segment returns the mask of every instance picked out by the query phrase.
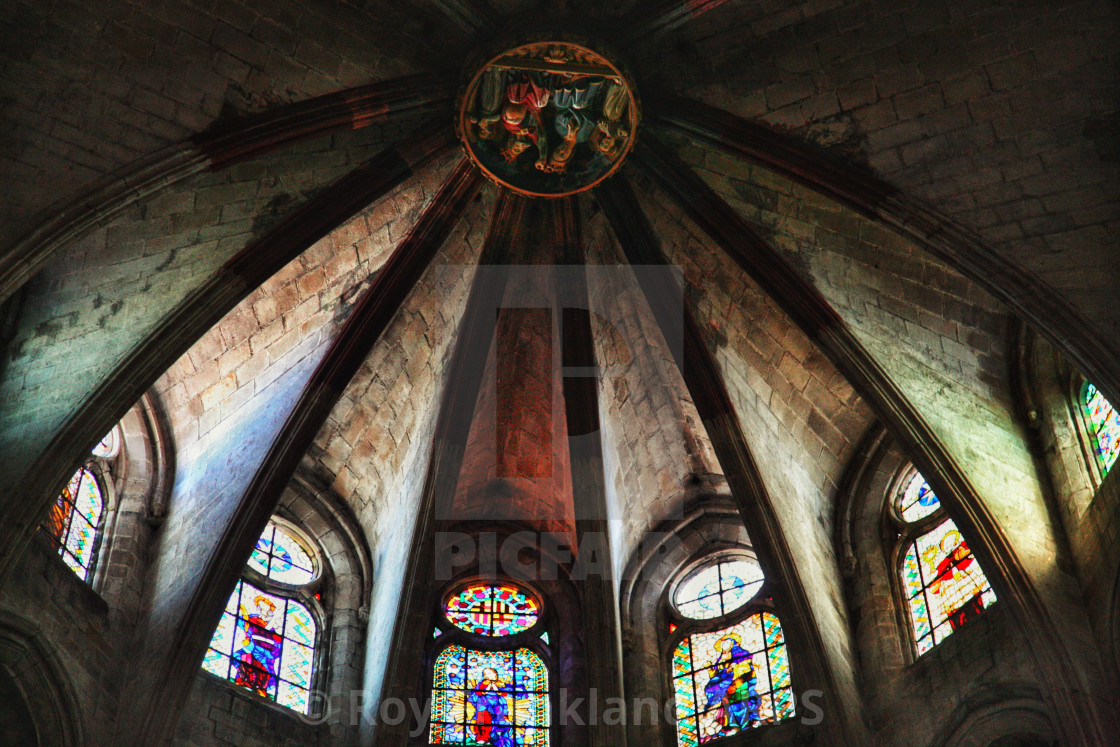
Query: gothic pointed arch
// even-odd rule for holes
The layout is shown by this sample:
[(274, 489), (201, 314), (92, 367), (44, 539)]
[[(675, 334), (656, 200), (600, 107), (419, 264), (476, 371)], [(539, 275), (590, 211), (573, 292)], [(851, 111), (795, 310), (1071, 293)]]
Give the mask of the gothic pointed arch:
[(654, 711), (630, 722), (631, 740), (658, 740), (683, 747), (710, 743), (761, 727), (774, 728), (776, 739), (809, 740), (817, 704), (810, 702), (803, 706), (808, 719), (798, 719), (800, 705), (795, 694), (797, 661), (806, 655), (804, 647), (788, 640), (763, 573), (738, 513), (728, 496), (707, 494), (694, 499), (681, 519), (666, 522), (638, 549), (627, 565), (621, 594), (627, 690), (636, 713), (641, 711), (640, 703), (664, 705), (664, 713)]
[[(22, 735), (34, 735), (38, 747), (80, 747), (89, 743), (80, 699), (56, 644), (32, 621), (13, 609), (0, 606), (0, 677), (5, 679), (4, 689), (21, 700), (23, 708), (16, 707), (11, 715), (15, 723), (5, 721), (5, 725)], [(22, 717), (30, 717), (31, 723), (17, 721)]]
[(549, 608), (541, 596), (525, 584), (503, 579), (475, 579), (461, 580), (443, 593), (433, 632), (431, 675), (432, 712), (428, 740), (433, 744), (455, 744), (532, 745), (542, 747), (558, 744), (553, 734), (552, 672), (556, 662), (549, 633)]
[(1053, 747), (1059, 743), (1054, 726), (1037, 689), (1016, 684), (998, 683), (973, 690), (962, 698), (931, 742), (934, 747), (970, 747), (975, 744), (984, 747)]
[[(913, 739), (915, 734), (936, 744), (946, 744), (953, 729), (965, 720), (965, 711), (954, 710), (960, 692), (947, 684), (946, 671), (960, 671), (972, 691), (988, 694), (969, 708), (992, 707), (995, 712), (1012, 712), (1024, 692), (1036, 694), (1033, 708), (1050, 720), (1057, 707), (1046, 693), (1045, 678), (1036, 665), (1024, 664), (1021, 654), (1024, 632), (1016, 628), (994, 591), (963, 535), (904, 452), (880, 425), (869, 430), (840, 487), (836, 533), (837, 550), (853, 620), (860, 620), (852, 633), (867, 690), (865, 694), (869, 717), (879, 722), (882, 739)], [(922, 703), (922, 707), (899, 712), (898, 702)], [(974, 653), (985, 650), (982, 662)]]
[(898, 560), (899, 594), (908, 614), (913, 643), (918, 656), (925, 654), (951, 634), (979, 616), (996, 601), (995, 593), (966, 540), (952, 518), (948, 517), (926, 479), (913, 466), (906, 466), (895, 480), (889, 500), (891, 520), (896, 522), (899, 538), (893, 551)]
[(356, 732), (351, 693), (360, 688), (360, 676), (372, 575), (372, 561), (355, 517), (345, 504), (306, 469), (301, 468), (280, 498), (277, 509), (255, 545), (208, 644), (195, 685), (184, 710), (183, 722), (215, 739), (240, 740), (252, 732), (252, 721), (225, 723), (211, 719), (211, 708), (230, 694), (269, 722), (269, 728), (297, 734), (309, 744), (323, 743), (333, 733), (353, 736)]
[(136, 593), (128, 594), (120, 579), (135, 571), (124, 567), (135, 556), (144, 553), (151, 538), (150, 525), (158, 523), (166, 509), (173, 468), (173, 458), (166, 433), (161, 407), (153, 394), (147, 392), (96, 444), (57, 497), (39, 528), (39, 534), (70, 570), (103, 597), (110, 606), (131, 606), (137, 602)]

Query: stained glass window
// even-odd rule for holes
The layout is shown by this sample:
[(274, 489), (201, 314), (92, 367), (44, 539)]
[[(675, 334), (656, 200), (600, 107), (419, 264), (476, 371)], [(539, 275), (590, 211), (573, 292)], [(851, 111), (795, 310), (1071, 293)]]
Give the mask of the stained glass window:
[(947, 518), (933, 530), (922, 535), (912, 542), (905, 555), (902, 568), (902, 581), (919, 655), (929, 650), (996, 601), (996, 596), (966, 542), (952, 520)]
[(678, 741), (679, 747), (690, 747), (794, 716), (795, 710), (787, 649), (779, 619), (768, 611), (749, 616), (737, 624), (712, 632), (693, 633), (680, 642), (672, 656), (672, 676), (675, 695)]
[(512, 635), (531, 628), (539, 618), (539, 605), (535, 600), (519, 588), (511, 584), (492, 585), (476, 584), (465, 588), (448, 599), (445, 610), (447, 619), (458, 628), (474, 634), (496, 637)]
[(243, 580), (237, 585), (229, 600), (203, 660), (204, 669), (235, 684), (301, 713), (307, 713), (312, 679), (316, 624), (308, 608), (295, 600), (271, 594)]
[(505, 651), (479, 651), (451, 644), (438, 655), (434, 666), (430, 744), (491, 745), (510, 747), (526, 745), (545, 747), (549, 744), (550, 709), (548, 693), (548, 670), (541, 658), (528, 648)]
[(1120, 415), (1092, 383), (1086, 383), (1082, 395), (1082, 404), (1094, 442), (1094, 446), (1102, 472), (1106, 474), (1120, 453)]
[(242, 577), (234, 589), (203, 659), (203, 669), (255, 694), (302, 713), (309, 712), (318, 626), (309, 605), (314, 603), (308, 590), (291, 588), (305, 585), (315, 579), (315, 562), (308, 548), (292, 531), (274, 521), (270, 521), (255, 546), (247, 565), (265, 577), (263, 585)]
[(763, 585), (764, 575), (758, 564), (743, 559), (727, 560), (706, 566), (685, 580), (676, 591), (674, 601), (680, 614), (693, 619), (710, 619), (727, 614), (749, 602)]
[(41, 528), (68, 566), (82, 579), (86, 580), (92, 566), (96, 541), (104, 507), (102, 493), (92, 472), (86, 468), (81, 468), (72, 478), (57, 499)]
[(940, 506), (939, 500), (921, 474), (914, 472), (900, 492), (897, 501), (899, 513), (906, 522), (915, 522), (937, 511)]
[(271, 579), (286, 584), (300, 585), (308, 583), (314, 579), (313, 561), (309, 553), (295, 537), (293, 533), (271, 521), (255, 546), (249, 561), (249, 566)]

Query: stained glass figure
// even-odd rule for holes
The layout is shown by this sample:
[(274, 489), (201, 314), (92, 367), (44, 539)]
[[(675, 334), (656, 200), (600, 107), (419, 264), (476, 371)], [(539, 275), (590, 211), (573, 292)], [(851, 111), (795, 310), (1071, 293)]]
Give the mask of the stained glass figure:
[(475, 651), (459, 645), (450, 645), (439, 654), (434, 665), (430, 744), (493, 745), (497, 747), (548, 746), (549, 742), (550, 709), (548, 693), (548, 670), (542, 659), (530, 649), (524, 648), (508, 651)]
[(445, 613), (448, 620), (461, 629), (474, 634), (496, 637), (512, 635), (530, 629), (539, 619), (539, 605), (535, 600), (515, 585), (509, 584), (492, 585), (476, 584), (463, 589), (447, 601)]
[(741, 559), (723, 561), (703, 568), (694, 574), (678, 587), (673, 599), (680, 614), (693, 619), (711, 619), (727, 614), (749, 602), (757, 593), (763, 584), (765, 575), (756, 563)]
[(302, 713), (308, 713), (317, 626), (308, 608), (297, 601), (271, 594), (243, 580), (237, 583), (203, 659), (203, 669), (261, 696)]
[(768, 611), (751, 616), (732, 626), (716, 631), (690, 634), (676, 647), (672, 659), (672, 676), (675, 695), (678, 741), (679, 747), (691, 747), (768, 723), (772, 723), (795, 716), (787, 649), (779, 619)]
[(915, 522), (935, 512), (940, 506), (939, 500), (920, 473), (914, 472), (900, 492), (897, 499), (898, 510), (901, 517), (908, 522)]
[(114, 457), (119, 453), (120, 445), (120, 431), (119, 426), (115, 426), (98, 444), (92, 451), (93, 456), (101, 458), (110, 459)]
[(951, 519), (946, 519), (934, 529), (918, 537), (910, 546), (904, 557), (901, 575), (919, 655), (929, 650), (996, 601), (995, 594), (963, 537)]
[(104, 507), (103, 495), (90, 469), (82, 468), (71, 479), (57, 499), (41, 528), (65, 562), (81, 579), (86, 580), (91, 569), (94, 557), (94, 551)]
[(290, 531), (270, 521), (255, 547), (250, 557), (249, 566), (272, 580), (294, 585), (307, 584), (315, 578), (312, 557)]
[(1086, 383), (1082, 395), (1082, 404), (1094, 442), (1094, 446), (1102, 474), (1106, 474), (1120, 454), (1120, 415), (1092, 383)]

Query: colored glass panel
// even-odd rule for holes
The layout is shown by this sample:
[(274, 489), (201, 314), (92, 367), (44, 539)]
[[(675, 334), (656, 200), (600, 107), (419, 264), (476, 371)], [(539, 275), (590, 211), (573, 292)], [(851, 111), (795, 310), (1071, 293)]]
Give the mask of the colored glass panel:
[(672, 655), (672, 670), (677, 718), (678, 746), (690, 747), (794, 716), (794, 709), (787, 649), (778, 619), (770, 613), (762, 612), (751, 616), (735, 625), (716, 631), (692, 634), (680, 642)]
[(213, 636), (203, 661), (203, 669), (279, 704), (303, 713), (308, 711), (314, 664), (314, 643), (316, 636), (316, 625), (308, 609), (297, 601), (271, 594), (243, 580), (238, 582)]
[(307, 584), (315, 578), (314, 565), (311, 556), (289, 531), (270, 521), (264, 532), (258, 541), (250, 557), (249, 566), (272, 580), (293, 585)]
[(83, 580), (87, 579), (94, 560), (94, 552), (104, 507), (103, 498), (99, 487), (91, 471), (84, 468), (76, 472), (55, 502), (41, 528), (68, 566)]
[(485, 585), (480, 584), (467, 587), (449, 599), (445, 609), (446, 618), (454, 625), (467, 632), (494, 637), (508, 636), (527, 630), (537, 622), (540, 611), (538, 602), (513, 584)]
[(1120, 453), (1120, 415), (1094, 385), (1087, 383), (1082, 394), (1084, 412), (1088, 421), (1102, 473), (1107, 473)]
[(901, 516), (906, 522), (915, 522), (935, 512), (940, 506), (939, 500), (923, 477), (916, 471), (900, 492), (898, 498), (898, 509)]
[(455, 644), (444, 649), (436, 659), (433, 680), (430, 744), (496, 745), (500, 747), (520, 747), (524, 745), (548, 746), (549, 742), (550, 711), (547, 667), (537, 654), (525, 647), (510, 651), (475, 651)]
[(98, 444), (92, 451), (93, 456), (107, 459), (115, 457), (119, 453), (120, 445), (120, 435), (119, 426), (115, 426)]
[(750, 561), (738, 559), (719, 562), (705, 567), (688, 578), (677, 589), (674, 598), (678, 611), (684, 616), (694, 619), (711, 619), (727, 614), (744, 605), (758, 593), (764, 582), (764, 574), (758, 565)]
[(929, 650), (996, 601), (996, 596), (966, 542), (952, 520), (947, 519), (932, 530), (918, 537), (909, 547), (904, 557), (901, 573), (916, 643), (920, 655)]

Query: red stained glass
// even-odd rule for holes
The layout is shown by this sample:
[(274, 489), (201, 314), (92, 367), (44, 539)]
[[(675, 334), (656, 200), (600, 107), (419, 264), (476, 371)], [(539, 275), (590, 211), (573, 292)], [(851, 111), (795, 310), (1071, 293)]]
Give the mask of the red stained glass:
[(493, 637), (508, 636), (527, 630), (535, 624), (539, 617), (539, 605), (534, 599), (517, 587), (511, 584), (497, 585), (478, 584), (466, 587), (448, 600), (445, 610), (446, 619), (457, 627), (468, 632)]
[(54, 503), (41, 529), (69, 567), (83, 580), (87, 579), (93, 563), (104, 505), (100, 488), (90, 469), (83, 468), (76, 473)]

